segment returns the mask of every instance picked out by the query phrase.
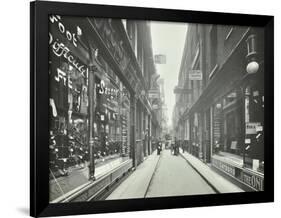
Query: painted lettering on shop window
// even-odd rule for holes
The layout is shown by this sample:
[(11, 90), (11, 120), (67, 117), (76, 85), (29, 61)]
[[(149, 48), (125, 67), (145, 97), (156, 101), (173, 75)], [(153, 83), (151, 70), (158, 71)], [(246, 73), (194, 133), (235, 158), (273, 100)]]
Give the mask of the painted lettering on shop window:
[(118, 90), (111, 88), (106, 87), (104, 80), (101, 80), (100, 84), (97, 84), (97, 86), (99, 89), (99, 94), (113, 95), (117, 95)]
[(58, 41), (58, 39), (55, 41), (51, 33), (49, 33), (49, 45), (50, 45), (53, 52), (57, 57), (63, 57), (80, 72), (85, 79), (88, 73), (88, 68), (84, 65), (82, 64), (71, 54), (70, 49), (61, 42)]
[(234, 177), (235, 177), (235, 169), (234, 167), (224, 163), (218, 160), (214, 159), (212, 159), (212, 162), (213, 166), (214, 166), (220, 169), (228, 174), (229, 174)]
[(129, 94), (125, 89), (122, 91), (118, 89), (114, 88), (107, 87), (105, 81), (103, 80), (101, 80), (100, 83), (96, 84), (96, 88), (99, 94), (104, 95), (108, 95), (112, 97), (117, 97), (118, 95), (122, 95), (122, 97), (124, 97), (128, 98), (129, 96)]
[(66, 73), (58, 68), (57, 69), (57, 75), (54, 77), (57, 82), (60, 82), (61, 78), (63, 81), (64, 86), (66, 86)]
[[(60, 82), (62, 80), (65, 87), (67, 84), (66, 85), (67, 78), (67, 74), (62, 70), (58, 68), (57, 69), (57, 75), (54, 77), (57, 82)], [(71, 89), (73, 88), (72, 86), (72, 82), (71, 78), (69, 78), (68, 83), (68, 87)]]
[(65, 26), (62, 21), (60, 16), (58, 15), (52, 15), (48, 17), (50, 18), (49, 19), (51, 23), (53, 23), (57, 24), (57, 26), (59, 30), (67, 39), (69, 41), (76, 47), (77, 47), (77, 38), (76, 33), (73, 33), (69, 30), (65, 28)]
[(243, 171), (241, 180), (245, 183), (249, 185), (255, 189), (261, 191), (263, 191), (263, 187), (264, 187), (263, 183), (263, 179), (264, 178), (253, 175), (248, 174), (244, 172)]

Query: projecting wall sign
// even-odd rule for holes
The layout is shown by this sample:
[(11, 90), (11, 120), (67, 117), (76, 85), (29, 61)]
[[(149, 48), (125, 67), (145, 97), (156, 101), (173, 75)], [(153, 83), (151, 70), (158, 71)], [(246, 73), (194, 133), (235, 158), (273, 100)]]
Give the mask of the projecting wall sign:
[(198, 81), (202, 80), (203, 76), (202, 75), (202, 71), (200, 70), (190, 70), (189, 73), (189, 79), (192, 80), (200, 80)]
[(263, 129), (259, 127), (262, 125), (258, 122), (252, 122), (250, 123), (246, 123), (246, 134), (257, 134), (257, 130)]

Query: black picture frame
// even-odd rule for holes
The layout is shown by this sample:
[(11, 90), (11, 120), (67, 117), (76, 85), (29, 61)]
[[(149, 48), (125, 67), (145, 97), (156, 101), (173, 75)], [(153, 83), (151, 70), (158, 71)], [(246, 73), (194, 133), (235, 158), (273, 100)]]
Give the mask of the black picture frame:
[[(147, 8), (135, 7), (111, 6), (88, 4), (36, 1), (30, 3), (30, 115), (30, 215), (35, 217), (40, 216), (53, 216), (83, 214), (117, 212), (192, 207), (223, 205), (269, 202), (274, 202), (274, 133), (273, 129), (274, 109), (273, 101), (274, 91), (273, 81), (274, 77), (274, 30), (273, 28), (274, 20), (273, 16), (254, 15), (206, 12)], [(210, 195), (167, 197), (143, 199), (134, 199), (86, 202), (49, 204), (49, 171), (48, 166), (49, 162), (48, 155), (48, 139), (49, 135), (48, 128), (48, 110), (49, 106), (48, 95), (49, 91), (48, 80), (48, 14), (68, 15), (75, 16), (89, 16), (111, 18), (120, 18), (140, 20), (145, 20), (215, 24), (263, 27), (264, 31), (264, 60), (264, 65), (266, 74), (264, 79), (265, 95), (265, 107), (264, 120), (265, 124), (264, 133), (265, 150), (264, 152), (266, 164), (264, 169), (265, 175), (264, 191)]]

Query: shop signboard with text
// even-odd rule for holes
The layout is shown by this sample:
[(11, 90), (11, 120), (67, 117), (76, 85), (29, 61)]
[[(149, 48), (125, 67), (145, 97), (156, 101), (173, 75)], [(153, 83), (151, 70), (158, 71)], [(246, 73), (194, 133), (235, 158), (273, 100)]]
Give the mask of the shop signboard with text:
[(260, 129), (261, 123), (257, 122), (248, 122), (250, 123), (246, 123), (246, 134), (257, 134), (257, 131)]
[(203, 77), (202, 75), (202, 71), (200, 70), (190, 70), (189, 73), (189, 79), (192, 80), (196, 80), (201, 81)]
[(212, 166), (213, 166), (218, 169), (229, 175), (245, 185), (257, 191), (263, 191), (264, 189), (264, 177), (262, 174), (252, 171), (254, 170), (247, 169), (233, 165), (224, 161), (222, 161), (213, 157), (212, 160)]
[(148, 95), (150, 99), (155, 99), (160, 98), (160, 91), (157, 89), (153, 90), (152, 88), (150, 91), (149, 89)]

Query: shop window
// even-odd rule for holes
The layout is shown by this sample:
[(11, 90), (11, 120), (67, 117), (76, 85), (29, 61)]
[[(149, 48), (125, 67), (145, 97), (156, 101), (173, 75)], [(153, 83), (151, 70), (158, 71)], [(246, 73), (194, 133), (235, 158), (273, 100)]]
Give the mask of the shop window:
[(97, 77), (96, 80), (96, 102), (97, 102), (95, 110), (95, 125), (94, 134), (96, 143), (94, 155), (98, 159), (107, 157), (112, 156), (112, 158), (118, 156), (128, 156), (129, 154), (130, 120), (130, 95), (128, 91), (122, 83), (116, 84), (107, 78), (103, 78), (101, 79)]
[(263, 90), (258, 84), (253, 84), (247, 88), (247, 97), (246, 95), (247, 103), (247, 112), (246, 129), (246, 133), (247, 145), (245, 153), (246, 157), (246, 166), (258, 171), (263, 172), (264, 160), (264, 112), (263, 103), (264, 99)]
[(242, 112), (243, 114), (242, 105), (240, 104), (236, 104), (232, 106), (234, 107), (225, 107), (223, 111), (224, 127), (224, 136), (223, 141), (224, 147), (224, 151), (239, 155), (242, 155), (243, 138), (241, 137), (243, 136), (242, 131), (243, 130), (242, 125), (243, 125), (242, 118), (243, 117)]
[[(50, 200), (57, 198), (62, 193), (54, 191), (59, 184), (54, 183), (58, 177), (66, 176), (83, 168), (87, 171), (87, 162), (89, 161), (88, 138), (88, 75), (82, 72), (75, 66), (68, 62), (62, 57), (58, 57), (50, 51), (49, 71), (50, 97), (50, 104), (49, 129), (50, 133), (49, 137), (50, 187)], [(78, 185), (82, 185), (83, 183), (88, 181), (88, 177), (83, 174), (81, 177), (79, 184), (72, 184), (64, 188), (63, 192), (67, 192), (74, 188)], [(88, 67), (77, 59), (77, 64), (82, 65), (80, 69)]]
[[(89, 136), (89, 95), (88, 66), (75, 56), (69, 48), (65, 48), (71, 56), (73, 61), (71, 62), (63, 56), (58, 56), (56, 52), (51, 47), (49, 55), (49, 99), (49, 140), (50, 200), (52, 201), (63, 194), (68, 192), (89, 181), (89, 171), (88, 167), (90, 163)], [(106, 164), (110, 164), (114, 161), (117, 165), (129, 159), (130, 149), (130, 94), (122, 82), (117, 77), (115, 73), (103, 59), (99, 58), (98, 63), (101, 69), (95, 78), (94, 91), (93, 107), (94, 119), (93, 127), (94, 149), (93, 153), (95, 164), (96, 172), (101, 172), (100, 168)], [(59, 185), (62, 187), (62, 191), (58, 190)], [(68, 186), (61, 185), (67, 182)], [(65, 178), (57, 180), (60, 176)], [(54, 31), (51, 26), (50, 32)]]
[(234, 91), (233, 91), (226, 96), (223, 101), (224, 108), (225, 108), (235, 103), (236, 103), (237, 99), (237, 94), (236, 90)]

